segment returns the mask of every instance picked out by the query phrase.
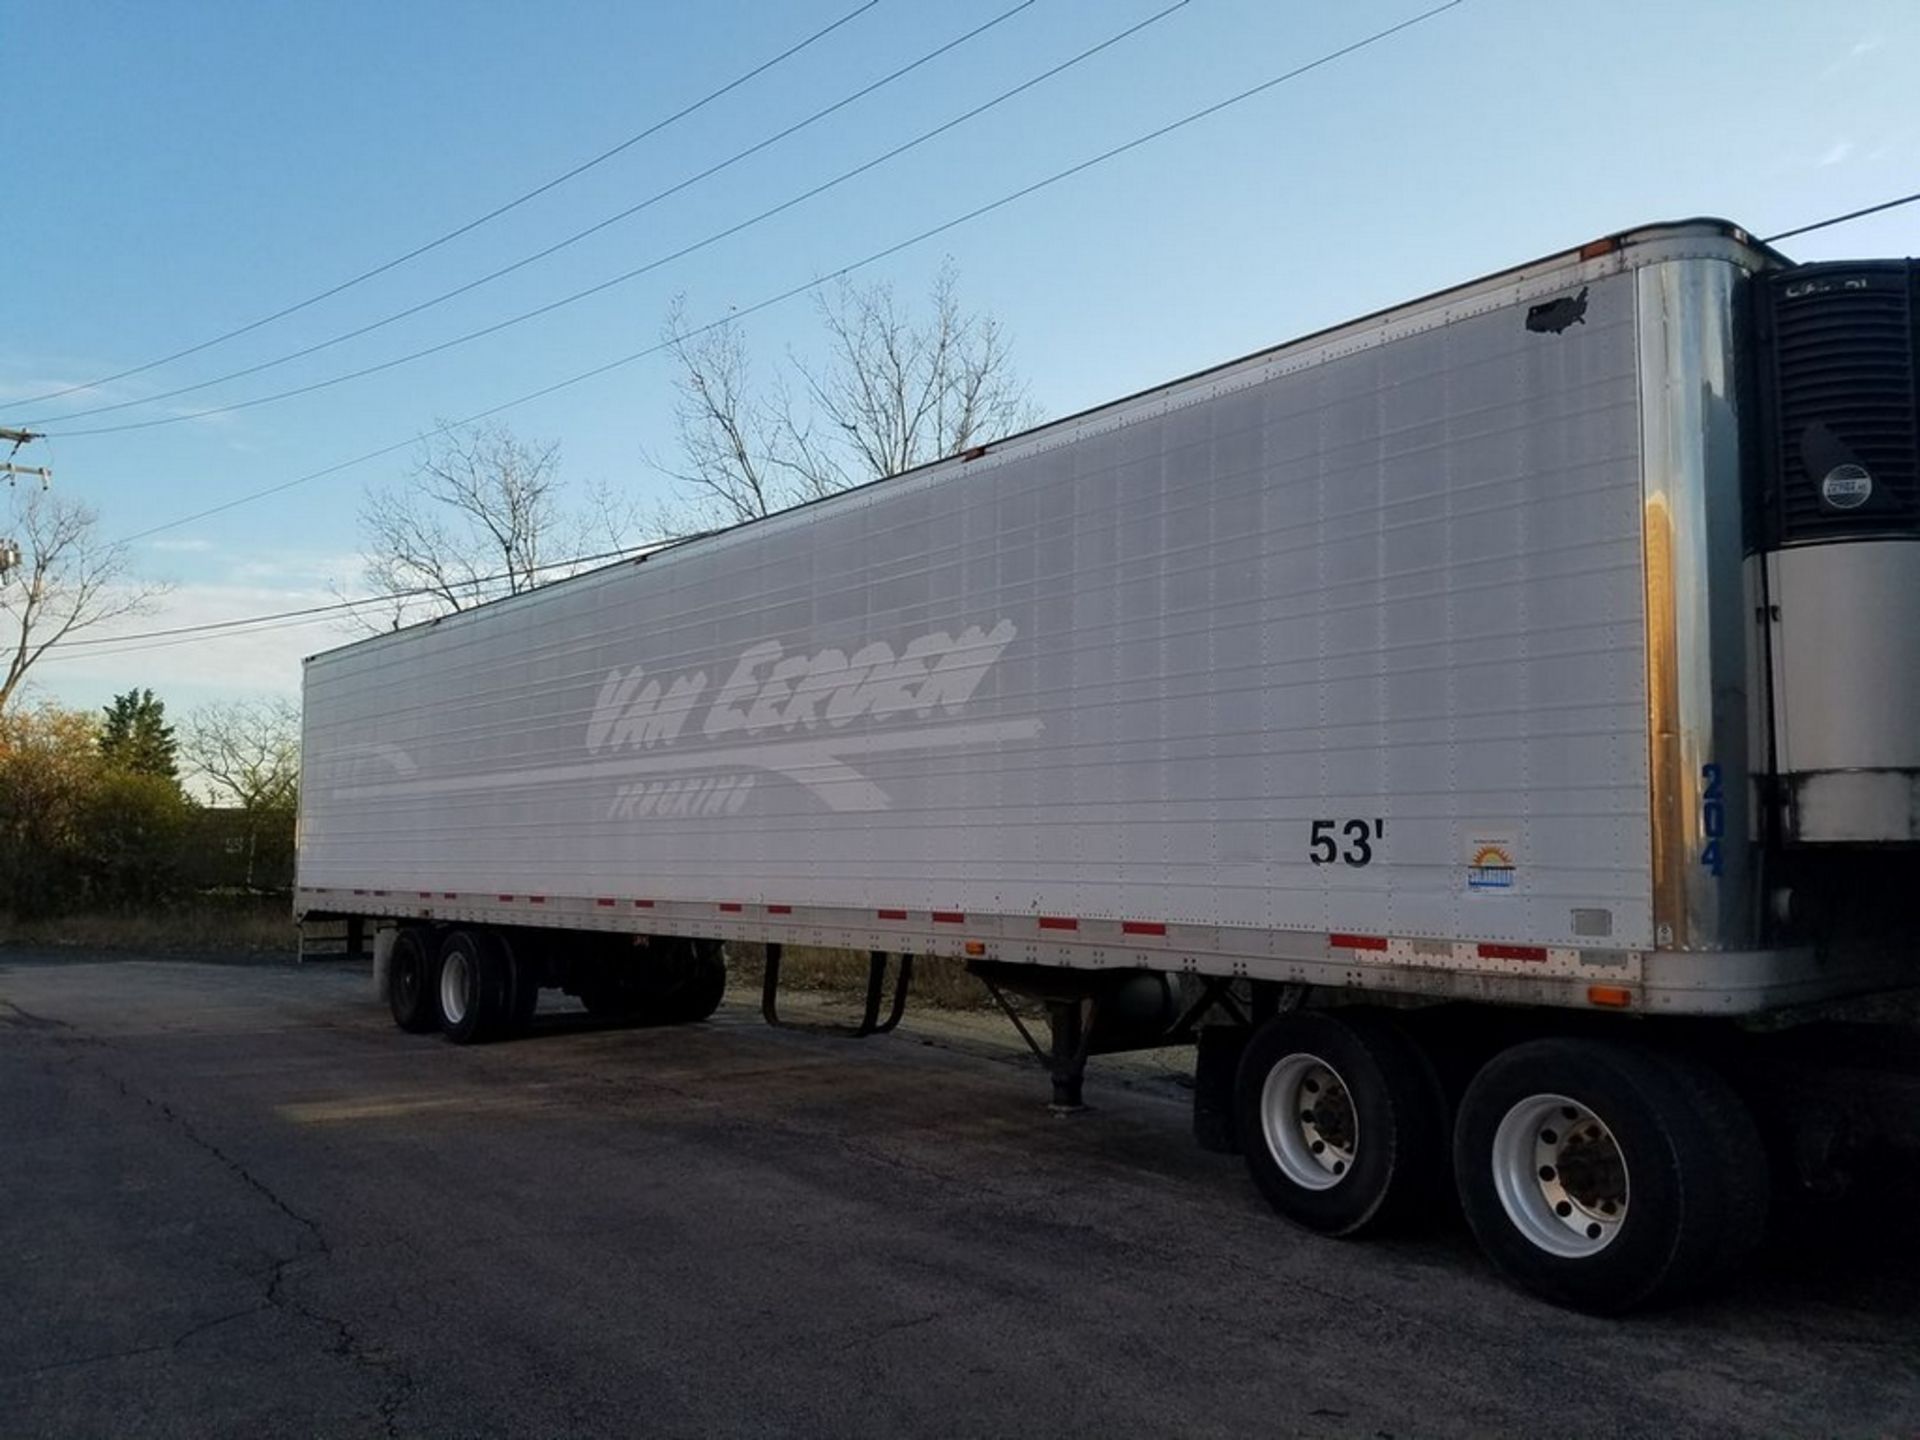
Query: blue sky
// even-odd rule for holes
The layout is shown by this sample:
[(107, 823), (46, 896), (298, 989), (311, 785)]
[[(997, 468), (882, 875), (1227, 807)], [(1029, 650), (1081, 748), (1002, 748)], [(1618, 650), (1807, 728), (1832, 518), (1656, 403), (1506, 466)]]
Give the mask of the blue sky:
[[(859, 0), (708, 0), (699, 6), (595, 3), (123, 3), (13, 5), (4, 136), (10, 219), (1, 235), (0, 425), (39, 420), (54, 438), (24, 455), (99, 510), (105, 536), (125, 536), (398, 441), (651, 344), (675, 294), (696, 321), (748, 306), (1428, 7), (1420, 0), (1305, 6), (1262, 0), (1194, 0), (1125, 42), (902, 158), (742, 234), (574, 306), (431, 358), (285, 402), (120, 434), (60, 438), (60, 430), (165, 416), (301, 385), (435, 343), (641, 265), (840, 173), (1164, 8), (1170, 0), (1042, 0), (940, 60), (759, 156), (545, 261), (383, 330), (249, 379), (89, 420), (60, 421), (68, 409), (143, 398), (310, 345), (476, 277), (663, 189), (1011, 7), (1015, 0), (883, 0), (793, 59), (595, 169), (424, 257), (231, 343), (66, 400), (21, 408), (19, 400), (121, 370), (250, 321), (410, 249), (589, 158), (852, 10)], [(967, 301), (999, 317), (1043, 411), (1058, 415), (1509, 264), (1648, 220), (1718, 213), (1763, 234), (1920, 188), (1920, 9), (1907, 0), (1833, 0), (1825, 5), (1639, 0), (1596, 7), (1469, 0), (1429, 22), (863, 272), (916, 293), (950, 255)], [(405, 474), (403, 452), (136, 542), (138, 572), (176, 588), (142, 629), (286, 609), (358, 592), (356, 512), (367, 490)], [(173, 705), (297, 689), (300, 657), (347, 637), (325, 624), (173, 646), (54, 656), (36, 673), (40, 694), (89, 708), (131, 685), (151, 686)], [(671, 369), (651, 358), (508, 412), (523, 437), (559, 440), (570, 484), (604, 483), (651, 505), (665, 489), (642, 455), (671, 453)], [(1919, 206), (1788, 243), (1801, 259), (1920, 251)], [(802, 299), (750, 318), (751, 348), (769, 360), (818, 346), (817, 325)]]

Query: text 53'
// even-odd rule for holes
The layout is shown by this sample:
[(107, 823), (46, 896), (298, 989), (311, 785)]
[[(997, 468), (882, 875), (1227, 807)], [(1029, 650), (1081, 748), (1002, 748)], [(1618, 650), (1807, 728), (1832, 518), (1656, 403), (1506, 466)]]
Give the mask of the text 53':
[(1332, 864), (1337, 861), (1356, 867), (1369, 865), (1374, 857), (1374, 846), (1385, 839), (1385, 824), (1382, 818), (1366, 819), (1316, 819), (1310, 823), (1309, 860), (1316, 866)]

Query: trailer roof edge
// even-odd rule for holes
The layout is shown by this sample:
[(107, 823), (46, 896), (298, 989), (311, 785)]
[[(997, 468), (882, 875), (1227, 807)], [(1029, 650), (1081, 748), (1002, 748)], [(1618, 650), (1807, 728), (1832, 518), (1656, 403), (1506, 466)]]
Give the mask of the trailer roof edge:
[(1291, 349), (1322, 343), (1340, 333), (1442, 305), (1450, 300), (1509, 281), (1577, 267), (1599, 256), (1693, 238), (1709, 238), (1729, 242), (1752, 253), (1764, 268), (1792, 264), (1790, 258), (1733, 222), (1720, 217), (1700, 216), (1636, 226), (1615, 232), (1292, 337), (1004, 436), (959, 455), (941, 457), (895, 474), (866, 481), (830, 495), (808, 499), (771, 515), (661, 543), (641, 554), (594, 567), (535, 588), (309, 654), (302, 665), (376, 645), (504, 606), (533, 602), (562, 586), (585, 581), (695, 546), (720, 542), (745, 530), (919, 476), (1085, 422), (1095, 417), (1266, 359)]

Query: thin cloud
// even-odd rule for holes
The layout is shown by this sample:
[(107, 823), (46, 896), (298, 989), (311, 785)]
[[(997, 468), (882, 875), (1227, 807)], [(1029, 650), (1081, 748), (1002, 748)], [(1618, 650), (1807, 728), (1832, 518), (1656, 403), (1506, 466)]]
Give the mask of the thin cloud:
[(1854, 42), (1846, 52), (1824, 66), (1817, 77), (1822, 80), (1829, 79), (1859, 62), (1880, 49), (1884, 42), (1881, 36), (1873, 35)]
[(1834, 143), (1816, 162), (1819, 167), (1827, 167), (1844, 163), (1852, 154), (1855, 148), (1853, 141), (1843, 139)]

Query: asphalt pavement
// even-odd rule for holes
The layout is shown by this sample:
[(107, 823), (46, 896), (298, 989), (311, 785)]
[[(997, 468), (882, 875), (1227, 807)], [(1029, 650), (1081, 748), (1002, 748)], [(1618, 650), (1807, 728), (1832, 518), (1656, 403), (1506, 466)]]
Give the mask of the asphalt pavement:
[(1194, 1149), (1180, 1085), (1147, 1067), (1093, 1064), (1084, 1115), (1049, 1115), (1044, 1080), (999, 1038), (932, 1016), (862, 1043), (764, 1028), (744, 998), (698, 1027), (617, 1030), (556, 1013), (529, 1039), (468, 1049), (394, 1030), (359, 970), (0, 953), (0, 1436), (1093, 1435), (1262, 1436), (1904, 1434), (1920, 1429), (1920, 1253), (1911, 1195), (1873, 1195), (1791, 1216), (1731, 1293), (1681, 1310), (1610, 1322), (1560, 1312), (1500, 1286), (1450, 1216), (1423, 1235), (1354, 1246), (1299, 1233), (1266, 1212), (1236, 1160)]

